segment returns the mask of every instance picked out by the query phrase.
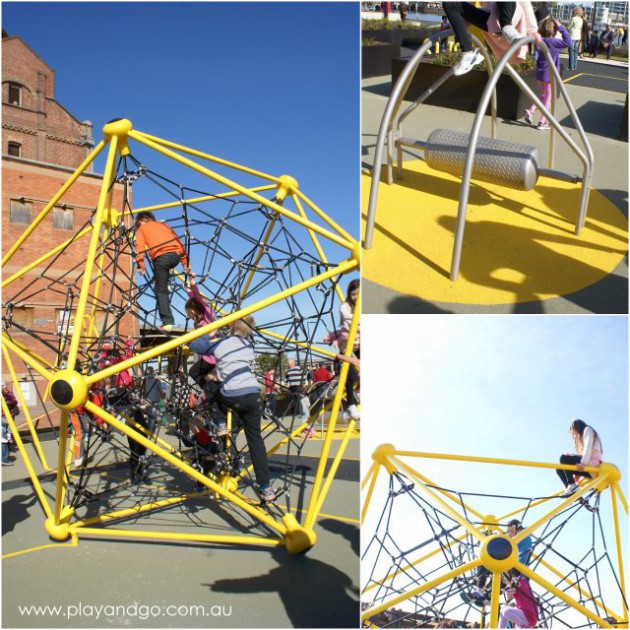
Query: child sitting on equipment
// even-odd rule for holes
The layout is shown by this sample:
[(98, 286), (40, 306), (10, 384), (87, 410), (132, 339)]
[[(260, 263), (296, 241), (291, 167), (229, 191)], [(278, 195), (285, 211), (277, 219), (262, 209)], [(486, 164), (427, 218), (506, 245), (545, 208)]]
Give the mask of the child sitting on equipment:
[(186, 274), (190, 273), (189, 261), (184, 247), (174, 231), (167, 224), (157, 221), (152, 213), (147, 211), (138, 213), (136, 220), (136, 245), (138, 273), (142, 276), (146, 272), (144, 258), (146, 250), (153, 265), (157, 305), (162, 324), (159, 328), (167, 332), (172, 331), (174, 320), (169, 301), (168, 279), (170, 271), (181, 262)]
[[(201, 355), (213, 355), (216, 360), (217, 376), (221, 384), (217, 397), (220, 405), (225, 408), (231, 408), (238, 417), (243, 428), (249, 450), (260, 495), (264, 502), (275, 500), (277, 495), (270, 483), (270, 474), (267, 453), (261, 433), (262, 402), (259, 384), (253, 370), (255, 355), (250, 336), (255, 327), (254, 317), (247, 316), (234, 322), (229, 336), (213, 341), (207, 335), (190, 342), (190, 350)], [(217, 433), (227, 432), (225, 424), (221, 423)]]
[(525, 576), (519, 576), (512, 581), (513, 586), (505, 590), (508, 602), (514, 600), (515, 606), (506, 605), (502, 608), (499, 621), (499, 628), (507, 628), (508, 622), (519, 628), (535, 628), (538, 620), (538, 607), (528, 580)]
[[(530, 1), (524, 0), (516, 2), (484, 2), (482, 8), (476, 7), (472, 2), (443, 2), (442, 7), (455, 33), (456, 40), (460, 45), (463, 54), (460, 61), (454, 68), (454, 75), (458, 76), (467, 73), (476, 65), (484, 61), (481, 52), (473, 47), (467, 25), (471, 24), (486, 33), (486, 40), (498, 58), (506, 51), (513, 42), (527, 35), (534, 36), (538, 41), (537, 24)], [(513, 62), (525, 61), (526, 46), (518, 50), (514, 55)]]
[[(550, 53), (552, 59), (557, 69), (560, 69), (559, 52), (572, 45), (571, 37), (567, 29), (558, 21), (547, 18), (540, 25), (539, 32)], [(539, 97), (545, 108), (549, 109), (551, 104), (551, 77), (546, 57), (542, 51), (538, 49), (538, 55), (536, 61), (536, 77), (539, 87)], [(524, 111), (524, 118), (529, 125), (533, 124), (533, 115), (538, 107), (533, 103), (529, 108)], [(543, 113), (536, 128), (540, 130), (549, 130), (550, 126)], [(557, 32), (561, 34), (561, 39), (556, 37)]]
[(591, 477), (590, 473), (583, 471), (585, 466), (598, 467), (603, 460), (603, 452), (601, 440), (595, 430), (580, 419), (575, 419), (570, 424), (569, 431), (574, 441), (575, 448), (577, 452), (565, 454), (560, 457), (560, 464), (577, 465), (578, 471), (570, 471), (562, 469), (556, 469), (557, 474), (567, 489), (560, 497), (568, 497), (577, 492), (579, 486), (574, 480), (575, 475)]

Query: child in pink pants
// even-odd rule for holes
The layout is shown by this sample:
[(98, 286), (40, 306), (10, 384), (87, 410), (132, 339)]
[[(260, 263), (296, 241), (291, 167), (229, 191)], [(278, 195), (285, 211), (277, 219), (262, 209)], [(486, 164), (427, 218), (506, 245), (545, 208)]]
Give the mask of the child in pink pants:
[[(559, 56), (560, 51), (571, 46), (572, 42), (569, 34), (566, 28), (561, 24), (547, 17), (541, 24), (539, 28), (539, 32), (544, 42), (548, 48), (552, 59), (559, 71)], [(540, 91), (539, 97), (544, 106), (549, 110), (551, 103), (551, 78), (547, 60), (542, 50), (538, 48), (538, 54), (536, 62), (536, 78), (538, 82)], [(533, 124), (532, 116), (538, 107), (533, 103), (524, 113), (524, 118), (528, 124)], [(537, 126), (538, 130), (548, 130), (550, 126), (544, 115), (542, 115)], [(559, 33), (562, 37), (556, 37)]]

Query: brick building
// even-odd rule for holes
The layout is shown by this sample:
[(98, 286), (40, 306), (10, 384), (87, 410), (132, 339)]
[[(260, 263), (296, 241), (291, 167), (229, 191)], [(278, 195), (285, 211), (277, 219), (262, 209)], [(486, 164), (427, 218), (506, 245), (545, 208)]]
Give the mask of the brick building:
[[(88, 121), (80, 122), (55, 99), (54, 83), (55, 73), (32, 49), (17, 36), (7, 36), (3, 31), (2, 53), (2, 247), (4, 255), (93, 149), (92, 124)], [(97, 205), (103, 177), (89, 166), (3, 268), (3, 281), (39, 259), (37, 266), (3, 289), (3, 314), (17, 324), (7, 331), (15, 341), (23, 344), (54, 366), (59, 365), (60, 357), (54, 347), (59, 345), (62, 326), (69, 326), (67, 333), (74, 329), (72, 302), (68, 300), (71, 285), (82, 275), (90, 233), (45, 261), (40, 258), (75, 235), (88, 224)], [(37, 407), (39, 399), (35, 387), (43, 394), (43, 379), (37, 375), (30, 383), (24, 364), (12, 355), (18, 378), (26, 380), (20, 385), (28, 405)], [(98, 294), (105, 303), (116, 301), (120, 289), (127, 290), (130, 281), (117, 277), (118, 288), (113, 290), (104, 281)], [(122, 190), (115, 185), (112, 206), (120, 211), (122, 205)], [(118, 332), (122, 335), (132, 334), (131, 321), (126, 319)], [(130, 256), (123, 256), (118, 262), (130, 275), (131, 261)], [(7, 368), (3, 363), (3, 379), (11, 381)], [(98, 307), (96, 317), (97, 325), (103, 316)]]

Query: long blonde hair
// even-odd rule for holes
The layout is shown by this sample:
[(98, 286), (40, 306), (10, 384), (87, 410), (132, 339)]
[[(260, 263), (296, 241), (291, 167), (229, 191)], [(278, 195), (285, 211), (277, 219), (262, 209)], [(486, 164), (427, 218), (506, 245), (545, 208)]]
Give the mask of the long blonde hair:
[(583, 17), (584, 12), (582, 8), (583, 7), (577, 6), (573, 8), (572, 13), (573, 16)]
[(246, 337), (250, 336), (254, 329), (256, 325), (253, 316), (249, 315), (233, 322), (232, 327), (232, 334), (236, 336), (242, 337)]

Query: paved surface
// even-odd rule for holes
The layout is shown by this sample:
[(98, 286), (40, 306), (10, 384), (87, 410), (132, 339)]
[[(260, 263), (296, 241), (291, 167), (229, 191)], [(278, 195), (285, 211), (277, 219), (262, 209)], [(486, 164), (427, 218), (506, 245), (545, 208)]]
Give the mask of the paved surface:
[[(359, 439), (351, 439), (316, 526), (317, 544), (306, 555), (292, 556), (282, 547), (224, 547), (200, 544), (163, 544), (146, 542), (82, 539), (77, 544), (52, 542), (43, 529), (44, 514), (36, 500), (20, 455), (12, 467), (2, 467), (3, 505), (3, 627), (358, 627), (359, 543)], [(181, 531), (208, 534), (265, 535), (264, 531), (232, 506), (206, 496), (194, 496), (187, 502), (144, 518), (125, 522), (124, 527), (160, 531)], [(304, 505), (310, 491), (322, 442), (317, 439), (307, 441), (290, 496), (291, 506)], [(179, 492), (192, 492), (193, 481), (159, 462), (150, 468), (150, 484), (138, 491), (138, 495), (172, 486)], [(127, 463), (107, 466), (106, 479), (114, 486), (126, 477)], [(59, 613), (25, 614), (18, 606), (61, 606)], [(119, 507), (133, 498), (120, 499), (117, 491), (102, 496), (106, 506)], [(54, 496), (54, 478), (49, 474), (39, 476), (47, 496)], [(46, 441), (43, 448), (50, 463), (55, 461), (56, 442)], [(272, 475), (279, 476), (284, 458), (274, 456), (271, 461)], [(88, 511), (95, 512), (103, 506), (88, 503)], [(334, 441), (331, 456), (335, 455), (340, 441)], [(284, 506), (286, 497), (277, 503)]]
[[(577, 72), (565, 75), (565, 85), (590, 140), (595, 156), (593, 186), (609, 199), (627, 216), (628, 200), (628, 143), (618, 140), (626, 93), (618, 90), (620, 83), (627, 82), (628, 67), (611, 61), (580, 61)], [(586, 288), (559, 298), (515, 304), (485, 306), (425, 300), (418, 296), (400, 293), (364, 278), (362, 296), (363, 313), (628, 313), (628, 270), (626, 257), (614, 270), (600, 281)], [(378, 130), (391, 88), (391, 76), (363, 80), (362, 117), (362, 159), (364, 168), (371, 169)], [(405, 135), (417, 138), (426, 138), (433, 129), (440, 127), (469, 131), (473, 122), (474, 114), (428, 105), (423, 105), (405, 121)], [(543, 156), (547, 154), (546, 136), (533, 130), (521, 121), (499, 120), (498, 138), (539, 146)], [(575, 170), (576, 158), (562, 141), (558, 141), (556, 151), (556, 168), (571, 172)], [(563, 103), (559, 106), (559, 118), (572, 138), (577, 136)], [(420, 153), (406, 150), (405, 159), (419, 158)], [(364, 199), (364, 219), (368, 199)], [(484, 123), (483, 129), (488, 129), (488, 124)]]

